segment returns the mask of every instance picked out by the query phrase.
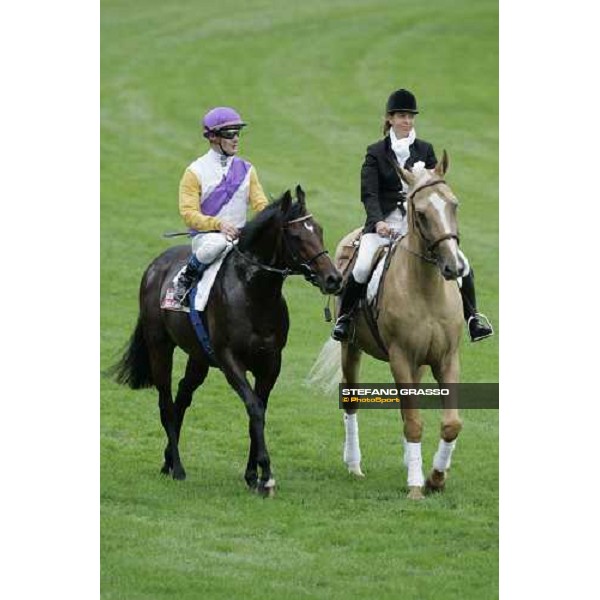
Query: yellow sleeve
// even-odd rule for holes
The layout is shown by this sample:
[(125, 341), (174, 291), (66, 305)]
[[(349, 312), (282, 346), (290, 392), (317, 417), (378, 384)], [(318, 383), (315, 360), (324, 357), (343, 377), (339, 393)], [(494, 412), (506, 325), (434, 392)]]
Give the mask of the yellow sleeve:
[(201, 186), (195, 174), (187, 168), (179, 184), (179, 212), (183, 219), (186, 226), (201, 231), (218, 230), (220, 226), (220, 220), (215, 217), (204, 215), (200, 210)]
[(259, 181), (256, 170), (253, 165), (251, 168), (250, 176), (249, 199), (251, 207), (254, 211), (259, 212), (266, 208), (269, 202)]

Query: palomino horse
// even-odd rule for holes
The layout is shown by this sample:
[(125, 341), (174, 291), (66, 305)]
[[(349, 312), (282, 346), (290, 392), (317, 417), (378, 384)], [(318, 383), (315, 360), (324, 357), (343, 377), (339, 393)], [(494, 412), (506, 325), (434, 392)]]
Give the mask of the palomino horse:
[[(396, 384), (418, 384), (427, 364), (439, 384), (459, 383), (459, 345), (462, 331), (463, 315), (461, 298), (456, 279), (463, 275), (466, 267), (458, 250), (457, 199), (443, 178), (449, 165), (446, 151), (434, 171), (423, 170), (413, 172), (399, 168), (399, 175), (409, 184), (407, 208), (408, 234), (399, 242), (391, 261), (380, 298), (380, 309), (377, 324), (387, 355), (374, 338), (362, 311), (356, 315), (354, 338), (341, 345), (342, 379), (345, 384), (357, 384), (362, 351), (380, 360), (388, 361)], [(403, 401), (401, 411), (404, 424), (404, 462), (408, 469), (409, 499), (423, 498), (424, 481), (421, 452), (422, 422), (416, 402)], [(446, 402), (443, 409), (440, 444), (426, 486), (432, 490), (443, 490), (452, 452), (462, 425), (455, 403)], [(350, 408), (344, 416), (346, 432), (344, 459), (350, 472), (362, 477), (356, 408)], [(326, 348), (334, 349), (339, 344), (332, 340), (325, 345), (319, 360), (324, 363)], [(338, 261), (346, 238), (338, 246), (336, 257)]]
[[(264, 435), (265, 419), (269, 396), (280, 372), (282, 350), (286, 344), (289, 325), (287, 305), (282, 295), (282, 286), (287, 274), (301, 274), (325, 293), (335, 293), (341, 285), (341, 277), (323, 246), (322, 229), (306, 209), (304, 192), (298, 185), (294, 204), (289, 190), (277, 201), (271, 204), (243, 228), (237, 248), (226, 257), (211, 291), (205, 312), (215, 358), (226, 379), (243, 401), (249, 418), (250, 447), (245, 477), (248, 486), (268, 495), (273, 495), (275, 485)], [(134, 389), (154, 386), (158, 389), (160, 417), (167, 436), (162, 472), (180, 480), (185, 479), (186, 474), (180, 458), (178, 446), (184, 414), (191, 403), (193, 393), (204, 381), (211, 365), (195, 334), (188, 314), (161, 309), (160, 300), (171, 281), (189, 257), (190, 246), (178, 246), (167, 250), (152, 262), (143, 275), (140, 290), (140, 312), (137, 325), (124, 356), (112, 369), (117, 381)], [(177, 345), (189, 355), (184, 377), (180, 380), (175, 402), (172, 401), (171, 382), (174, 349)], [(246, 376), (248, 370), (255, 376), (254, 390)]]

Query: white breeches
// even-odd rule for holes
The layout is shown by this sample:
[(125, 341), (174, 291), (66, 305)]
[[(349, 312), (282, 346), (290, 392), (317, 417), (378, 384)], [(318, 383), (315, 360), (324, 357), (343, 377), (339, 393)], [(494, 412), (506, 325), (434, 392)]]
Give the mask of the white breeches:
[[(389, 244), (389, 238), (383, 237), (376, 233), (368, 233), (362, 235), (356, 262), (352, 272), (355, 280), (359, 283), (366, 283), (370, 274), (374, 255), (379, 247)], [(396, 235), (405, 235), (407, 232), (407, 217), (402, 215), (399, 209), (395, 209), (385, 218), (385, 222), (390, 226)]]
[(352, 272), (354, 278), (357, 282), (362, 284), (367, 283), (368, 278), (371, 271), (372, 263), (375, 253), (379, 247), (389, 244), (389, 239), (381, 236), (376, 233), (367, 233), (362, 235), (358, 252), (357, 259)]
[(208, 265), (215, 261), (225, 250), (229, 243), (225, 234), (220, 232), (211, 232), (207, 233), (200, 233), (194, 236), (192, 240), (192, 251), (200, 262)]

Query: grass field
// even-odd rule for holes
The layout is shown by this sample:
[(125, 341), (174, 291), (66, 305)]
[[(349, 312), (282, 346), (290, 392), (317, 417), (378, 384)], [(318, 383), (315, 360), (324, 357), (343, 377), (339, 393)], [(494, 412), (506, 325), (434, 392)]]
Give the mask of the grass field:
[[(264, 188), (274, 196), (300, 182), (307, 192), (307, 203), (324, 228), (330, 251), (345, 232), (361, 224), (365, 215), (359, 200), (359, 171), (366, 145), (379, 138), (382, 109), (389, 92), (401, 86), (413, 90), (420, 102), (417, 134), (450, 154), (449, 181), (459, 197), (462, 246), (476, 269), (480, 306), (498, 328), (498, 142), (497, 3), (486, 0), (433, 1), (426, 4), (366, 0), (285, 2), (273, 0), (237, 2), (105, 0), (102, 4), (102, 303), (101, 307), (102, 369), (114, 362), (136, 323), (139, 278), (151, 259), (171, 244), (160, 233), (182, 227), (177, 210), (177, 184), (185, 166), (205, 150), (196, 124), (204, 110), (223, 103), (237, 107), (250, 125), (242, 140), (242, 154), (257, 166)], [(291, 330), (281, 376), (270, 401), (267, 438), (278, 486), (278, 498), (266, 502), (246, 493), (242, 479), (247, 453), (247, 424), (244, 408), (217, 371), (212, 371), (187, 414), (180, 448), (189, 479), (182, 483), (158, 476), (165, 442), (154, 390), (134, 392), (103, 379), (101, 395), (102, 597), (107, 599), (314, 598), (490, 599), (498, 596), (498, 414), (494, 411), (466, 411), (447, 493), (414, 505), (405, 500), (405, 472), (401, 466), (401, 428), (396, 411), (365, 411), (360, 422), (366, 480), (352, 480), (342, 467), (343, 424), (336, 400), (300, 386), (331, 329), (322, 319), (323, 296), (302, 280), (289, 280), (284, 289), (291, 315)], [(462, 344), (462, 380), (498, 381), (498, 336), (476, 345)], [(428, 468), (437, 443), (439, 414), (425, 410), (424, 458)], [(362, 381), (391, 381), (385, 364), (363, 360)], [(178, 354), (176, 379), (182, 371), (184, 357)]]

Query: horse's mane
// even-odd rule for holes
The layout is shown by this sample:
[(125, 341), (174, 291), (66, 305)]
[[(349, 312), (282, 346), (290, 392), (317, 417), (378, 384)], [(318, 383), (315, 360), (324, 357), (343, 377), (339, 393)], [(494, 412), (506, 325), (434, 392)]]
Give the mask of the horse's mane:
[(304, 205), (299, 202), (291, 203), (290, 207), (285, 214), (282, 211), (282, 206), (285, 198), (289, 195), (289, 191), (284, 193), (281, 197), (271, 203), (242, 228), (239, 239), (238, 248), (243, 251), (251, 248), (254, 243), (262, 234), (266, 228), (271, 227), (275, 228), (281, 225), (286, 221), (298, 218), (304, 214)]

